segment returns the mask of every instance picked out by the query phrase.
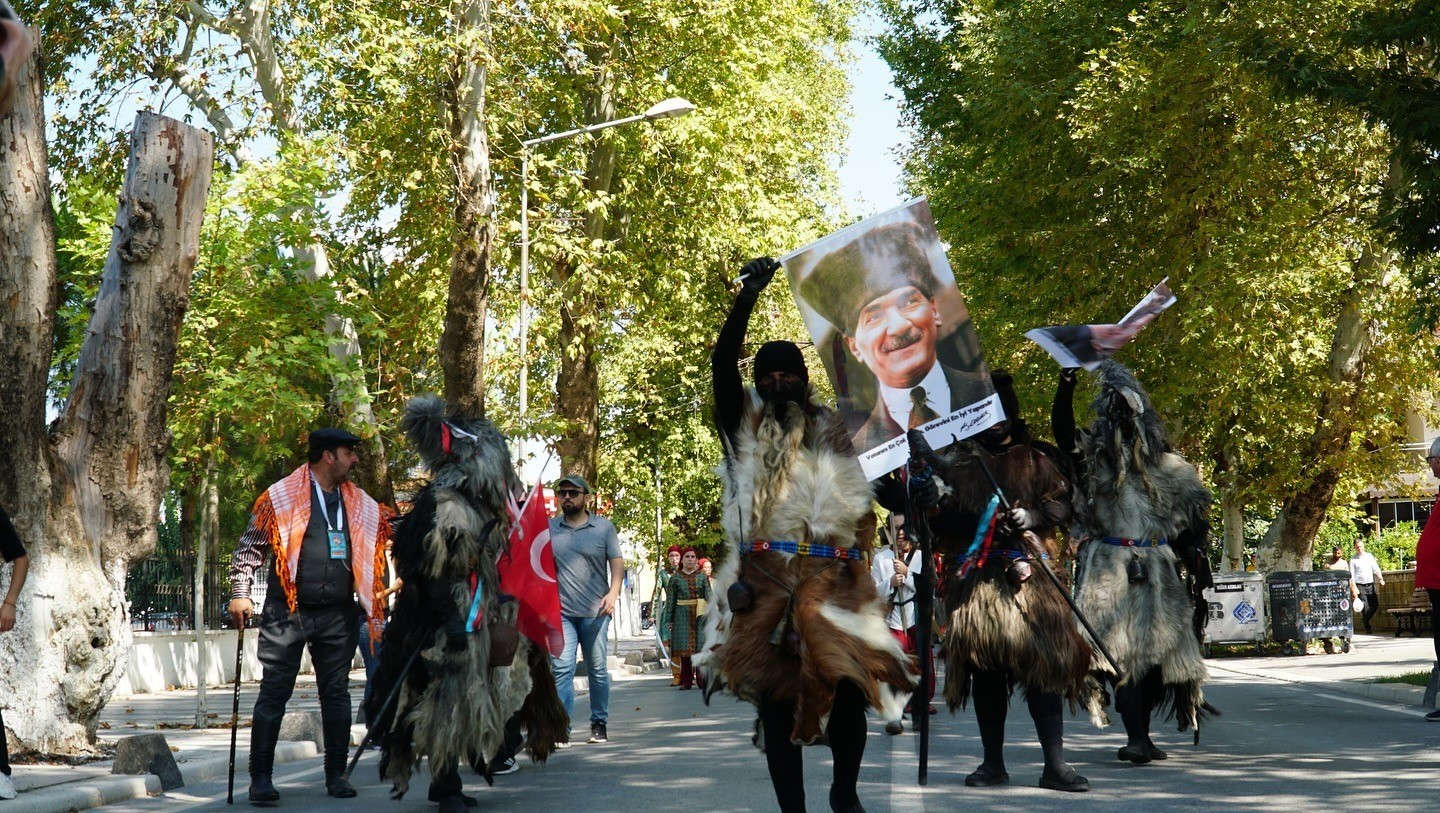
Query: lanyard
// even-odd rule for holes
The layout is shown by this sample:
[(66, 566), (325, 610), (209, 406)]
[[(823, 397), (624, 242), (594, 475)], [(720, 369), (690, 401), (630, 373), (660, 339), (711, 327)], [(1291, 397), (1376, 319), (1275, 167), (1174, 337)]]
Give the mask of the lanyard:
[(312, 475), (312, 481), (318, 501), (321, 512), (327, 526), (327, 530), (334, 531), (343, 531), (345, 522), (343, 497), (338, 501), (336, 516), (336, 521), (332, 523), (326, 507), (325, 495), (316, 479)]

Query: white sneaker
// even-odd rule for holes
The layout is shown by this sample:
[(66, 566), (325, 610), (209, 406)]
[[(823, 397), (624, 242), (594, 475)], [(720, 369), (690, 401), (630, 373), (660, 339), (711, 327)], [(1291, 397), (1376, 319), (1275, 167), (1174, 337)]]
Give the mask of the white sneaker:
[(0, 773), (0, 800), (8, 800), (16, 798), (18, 794), (11, 777)]

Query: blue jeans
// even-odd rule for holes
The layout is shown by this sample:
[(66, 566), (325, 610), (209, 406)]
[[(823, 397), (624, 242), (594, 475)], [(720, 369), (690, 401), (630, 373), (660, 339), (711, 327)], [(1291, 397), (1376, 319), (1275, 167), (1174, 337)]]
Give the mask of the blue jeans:
[(375, 672), (380, 663), (381, 643), (378, 639), (372, 642), (368, 625), (362, 616), (358, 634), (359, 651), (361, 655), (366, 675), (366, 681), (361, 703), (362, 709), (368, 702)]
[(583, 651), (588, 674), (591, 723), (606, 723), (608, 719), (608, 707), (610, 680), (607, 668), (607, 635), (610, 615), (591, 618), (563, 616), (564, 648), (561, 655), (552, 659), (557, 690), (568, 715), (573, 719), (573, 708), (575, 703), (574, 678), (577, 661), (577, 644)]

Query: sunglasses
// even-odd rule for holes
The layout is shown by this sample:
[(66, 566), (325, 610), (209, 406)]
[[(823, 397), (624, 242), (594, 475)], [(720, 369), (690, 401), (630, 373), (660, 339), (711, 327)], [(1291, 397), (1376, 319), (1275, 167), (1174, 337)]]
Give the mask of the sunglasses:
[(560, 489), (556, 491), (557, 496), (564, 497), (575, 497), (584, 493), (576, 489)]

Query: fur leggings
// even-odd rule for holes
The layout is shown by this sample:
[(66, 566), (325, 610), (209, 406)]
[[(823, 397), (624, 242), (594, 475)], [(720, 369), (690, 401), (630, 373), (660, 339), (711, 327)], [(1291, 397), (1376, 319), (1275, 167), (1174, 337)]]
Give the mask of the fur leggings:
[[(832, 810), (843, 811), (856, 806), (859, 801), (856, 787), (866, 742), (866, 700), (860, 688), (850, 681), (841, 681), (837, 686), (826, 733), (833, 755), (833, 777), (829, 801)], [(781, 813), (805, 813), (802, 748), (789, 740), (796, 714), (794, 702), (765, 700), (760, 704), (759, 712), (763, 727), (767, 764)]]
[[(1003, 752), (1005, 722), (1007, 716), (1010, 692), (1008, 675), (1002, 672), (980, 671), (972, 675), (972, 698), (984, 754), (984, 764), (1000, 772), (1006, 771)], [(1044, 755), (1044, 775), (1059, 779), (1068, 777), (1073, 771), (1063, 757), (1063, 704), (1059, 694), (1026, 691), (1026, 699)]]

